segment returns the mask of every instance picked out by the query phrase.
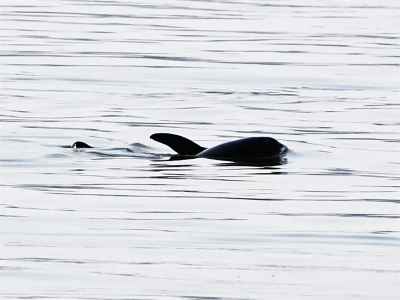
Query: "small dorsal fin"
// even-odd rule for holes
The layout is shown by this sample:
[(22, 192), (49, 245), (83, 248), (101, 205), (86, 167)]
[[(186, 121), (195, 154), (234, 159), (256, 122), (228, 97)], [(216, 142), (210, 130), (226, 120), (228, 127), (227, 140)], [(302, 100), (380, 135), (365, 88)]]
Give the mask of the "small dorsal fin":
[(196, 155), (201, 152), (205, 150), (206, 148), (200, 146), (194, 142), (184, 137), (178, 135), (166, 133), (157, 133), (150, 136), (150, 138), (156, 141), (168, 146), (180, 155)]
[(78, 141), (74, 143), (71, 147), (72, 148), (92, 148), (92, 147), (85, 143), (80, 141)]

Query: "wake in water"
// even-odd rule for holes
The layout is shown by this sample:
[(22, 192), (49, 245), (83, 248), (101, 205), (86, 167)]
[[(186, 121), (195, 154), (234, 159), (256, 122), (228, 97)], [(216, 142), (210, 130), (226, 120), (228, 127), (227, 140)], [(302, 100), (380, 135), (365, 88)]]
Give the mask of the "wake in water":
[(155, 153), (151, 151), (152, 148), (143, 144), (139, 143), (132, 143), (127, 147), (123, 147), (103, 148), (93, 147), (83, 142), (78, 141), (71, 146), (63, 146), (63, 148), (73, 148), (75, 151), (80, 152), (84, 151), (91, 154), (102, 157), (127, 157), (140, 158), (154, 160), (168, 158), (172, 155), (166, 154)]

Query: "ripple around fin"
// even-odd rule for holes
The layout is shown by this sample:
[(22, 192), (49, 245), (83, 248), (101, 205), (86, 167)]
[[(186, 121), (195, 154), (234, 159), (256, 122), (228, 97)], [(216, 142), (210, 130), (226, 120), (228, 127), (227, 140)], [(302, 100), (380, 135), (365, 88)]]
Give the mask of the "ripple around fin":
[(130, 146), (135, 148), (142, 149), (152, 149), (151, 147), (141, 143), (131, 143)]

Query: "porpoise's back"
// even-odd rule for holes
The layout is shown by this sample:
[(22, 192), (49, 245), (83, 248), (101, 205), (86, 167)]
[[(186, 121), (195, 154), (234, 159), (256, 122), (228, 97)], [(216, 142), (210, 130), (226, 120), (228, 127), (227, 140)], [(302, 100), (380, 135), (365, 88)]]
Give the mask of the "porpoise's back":
[(219, 145), (205, 150), (198, 154), (197, 156), (206, 158), (227, 160), (238, 161), (247, 161), (271, 158), (276, 157), (283, 154), (287, 151), (287, 148), (276, 140), (272, 138), (268, 137), (251, 137), (224, 143)]

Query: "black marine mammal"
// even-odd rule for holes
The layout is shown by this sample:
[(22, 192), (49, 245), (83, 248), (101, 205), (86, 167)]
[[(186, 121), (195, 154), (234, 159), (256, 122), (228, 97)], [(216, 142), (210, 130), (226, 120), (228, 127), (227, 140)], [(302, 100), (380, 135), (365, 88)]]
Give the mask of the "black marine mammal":
[[(178, 135), (166, 133), (157, 133), (150, 136), (151, 139), (166, 145), (178, 153), (171, 156), (169, 160), (182, 160), (198, 158), (205, 158), (242, 163), (258, 164), (265, 163), (273, 165), (285, 163), (281, 160), (288, 151), (287, 147), (271, 137), (250, 137), (224, 143), (207, 149), (184, 137)], [(94, 148), (89, 145), (81, 141), (77, 141), (70, 147), (75, 148)]]
[(92, 148), (92, 147), (85, 143), (80, 141), (78, 141), (74, 143), (71, 147), (72, 148)]
[(179, 154), (171, 156), (170, 160), (178, 160), (198, 158), (205, 158), (237, 162), (259, 162), (277, 159), (285, 155), (288, 150), (288, 148), (276, 140), (270, 137), (255, 137), (245, 138), (221, 144), (211, 148), (205, 148), (186, 138), (178, 135), (166, 133), (157, 133), (150, 136), (150, 138), (168, 146)]

